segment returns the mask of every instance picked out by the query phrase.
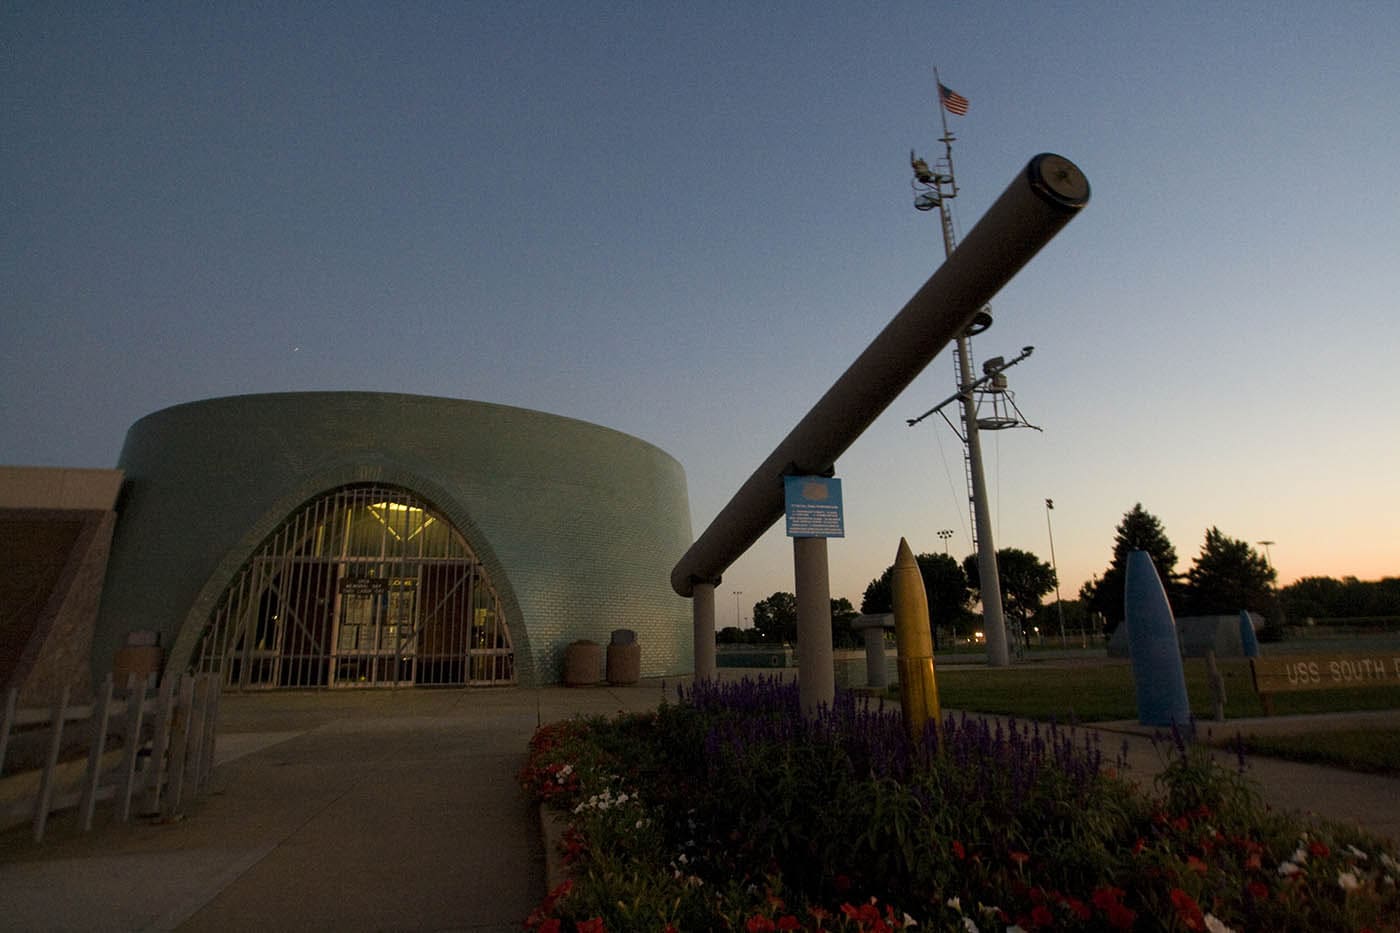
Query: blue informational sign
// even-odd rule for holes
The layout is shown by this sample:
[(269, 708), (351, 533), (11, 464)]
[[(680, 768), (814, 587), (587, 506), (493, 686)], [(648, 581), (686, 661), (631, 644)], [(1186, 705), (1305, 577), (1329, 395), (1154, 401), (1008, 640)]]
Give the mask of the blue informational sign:
[(785, 490), (786, 534), (790, 537), (810, 537), (837, 538), (844, 537), (844, 522), (840, 479), (820, 476), (785, 476)]

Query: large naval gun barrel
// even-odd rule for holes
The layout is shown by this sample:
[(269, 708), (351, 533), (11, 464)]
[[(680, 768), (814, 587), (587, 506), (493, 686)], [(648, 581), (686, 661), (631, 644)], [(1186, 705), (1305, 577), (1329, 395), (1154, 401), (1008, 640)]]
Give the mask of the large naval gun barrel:
[(1078, 167), (1062, 156), (1043, 152), (1031, 159), (962, 242), (755, 471), (676, 564), (671, 575), (672, 588), (681, 596), (691, 597), (696, 583), (713, 583), (784, 513), (784, 475), (830, 475), (837, 459), (895, 399), (951, 340), (966, 330), (976, 313), (1089, 201), (1090, 185)]

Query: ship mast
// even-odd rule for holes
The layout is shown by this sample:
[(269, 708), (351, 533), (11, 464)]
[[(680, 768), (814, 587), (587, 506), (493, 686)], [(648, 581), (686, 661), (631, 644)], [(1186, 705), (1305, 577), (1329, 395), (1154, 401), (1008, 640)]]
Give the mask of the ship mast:
[[(970, 337), (987, 329), (991, 323), (990, 311), (984, 307), (965, 331), (954, 340), (954, 357), (961, 416), (965, 471), (969, 493), (973, 543), (976, 548), (988, 664), (995, 667), (1007, 666), (1010, 662), (995, 547), (993, 540), (978, 424), (976, 392), (980, 380), (973, 380), (970, 358)], [(953, 170), (952, 143), (956, 140), (949, 130), (944, 90), (935, 68), (943, 133), (944, 157), (932, 169), (911, 151), (911, 166), (914, 173), (915, 207), (922, 211), (937, 210), (940, 220), (945, 256), (951, 256), (957, 244), (949, 202), (958, 192)], [(912, 427), (930, 412), (910, 422)]]

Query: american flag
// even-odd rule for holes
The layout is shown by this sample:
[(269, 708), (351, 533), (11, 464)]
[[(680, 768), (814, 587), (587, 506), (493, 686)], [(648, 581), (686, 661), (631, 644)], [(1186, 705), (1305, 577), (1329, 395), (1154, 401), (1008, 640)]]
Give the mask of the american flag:
[(968, 113), (969, 100), (941, 83), (937, 86), (940, 100), (945, 109), (958, 116), (964, 116)]

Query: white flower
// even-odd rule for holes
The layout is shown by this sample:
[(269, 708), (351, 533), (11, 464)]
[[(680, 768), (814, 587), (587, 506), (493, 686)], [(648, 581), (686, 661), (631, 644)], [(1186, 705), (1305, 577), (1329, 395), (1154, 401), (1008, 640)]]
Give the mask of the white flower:
[(902, 927), (904, 928), (908, 928), (917, 926), (917, 922), (912, 916), (907, 913), (904, 913)]
[(1303, 846), (1299, 846), (1291, 856), (1291, 861), (1299, 864), (1299, 865), (1307, 863), (1308, 855), (1307, 851)]
[(953, 896), (946, 901), (946, 906), (947, 906), (961, 913), (962, 913), (962, 908), (959, 897)]
[(1347, 851), (1357, 859), (1361, 861), (1365, 861), (1369, 858), (1368, 854), (1358, 848), (1354, 845), (1347, 845)]
[(1204, 920), (1208, 933), (1234, 933), (1233, 929), (1220, 920), (1211, 913), (1204, 914)]
[(1381, 852), (1379, 856), (1381, 863), (1388, 869), (1392, 871), (1400, 870), (1400, 863), (1397, 863), (1395, 859), (1391, 858), (1389, 854), (1385, 852)]
[(1355, 873), (1350, 872), (1340, 871), (1338, 874), (1338, 883), (1341, 888), (1346, 891), (1354, 890), (1360, 887), (1360, 882)]
[(966, 933), (981, 933), (976, 923), (969, 917), (963, 916), (963, 923)]
[(1282, 876), (1290, 876), (1296, 874), (1301, 871), (1300, 867), (1292, 861), (1285, 861), (1278, 866), (1278, 873)]
[(1012, 925), (1007, 927), (1006, 933), (1026, 933), (1026, 931), (1018, 925)]

